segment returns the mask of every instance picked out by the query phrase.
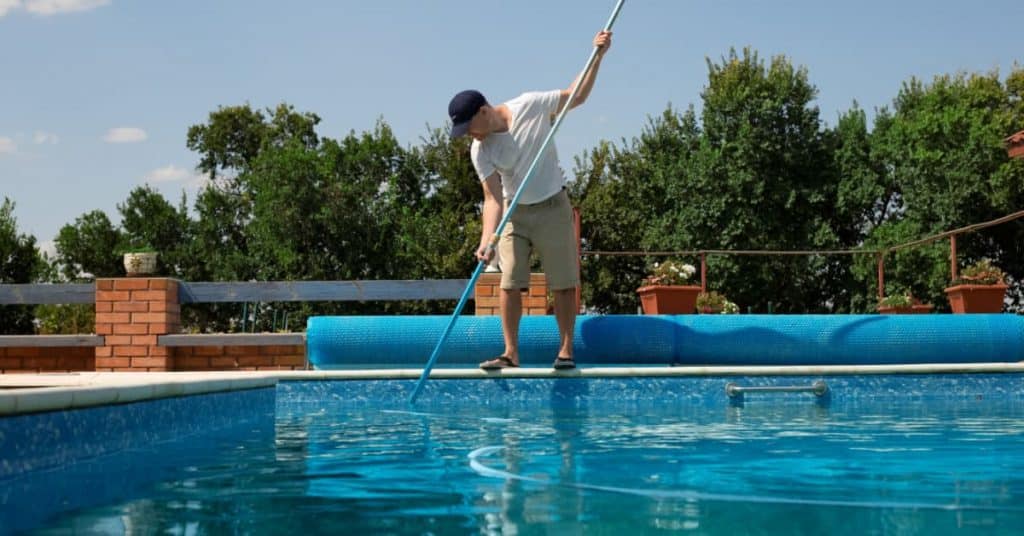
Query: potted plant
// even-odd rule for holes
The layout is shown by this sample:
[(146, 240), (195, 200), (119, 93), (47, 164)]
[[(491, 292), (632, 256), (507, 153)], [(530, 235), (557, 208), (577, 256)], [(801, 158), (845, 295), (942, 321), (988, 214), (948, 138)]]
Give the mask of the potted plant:
[(651, 275), (644, 279), (643, 284), (637, 291), (640, 298), (644, 314), (694, 314), (697, 296), (701, 291), (701, 286), (687, 285), (696, 271), (695, 266), (670, 259), (663, 262), (654, 264)]
[(989, 259), (982, 260), (965, 268), (958, 279), (954, 281), (954, 285), (945, 289), (953, 313), (1001, 313), (1003, 308), (1003, 301), (1007, 288), (1005, 281), (1005, 273), (999, 268), (993, 265)]
[(129, 248), (124, 252), (123, 261), (127, 276), (131, 277), (151, 275), (156, 272), (157, 258), (158, 254), (155, 249), (149, 246)]
[(696, 307), (699, 312), (703, 314), (735, 314), (739, 312), (738, 305), (730, 301), (723, 295), (714, 291), (709, 292), (703, 292), (699, 294), (696, 300)]
[(882, 314), (927, 314), (931, 312), (934, 307), (930, 304), (923, 304), (908, 292), (902, 292), (888, 295), (878, 301), (878, 312)]

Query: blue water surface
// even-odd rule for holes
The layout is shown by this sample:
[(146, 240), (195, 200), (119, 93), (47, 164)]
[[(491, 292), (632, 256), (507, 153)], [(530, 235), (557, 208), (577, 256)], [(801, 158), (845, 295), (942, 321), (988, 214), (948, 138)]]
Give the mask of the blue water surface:
[(515, 534), (558, 533), (630, 534), (680, 531), (699, 534), (1009, 534), (1024, 531), (1024, 395), (1017, 375), (827, 378), (833, 395), (822, 401), (809, 394), (748, 395), (740, 405), (723, 396), (725, 382), (803, 384), (812, 378), (672, 378), (617, 380), (432, 381), (421, 404), (411, 408), (404, 402), (413, 382), (284, 382), (276, 389), (272, 411), (262, 411), (267, 396), (250, 394), (256, 412), (212, 430), (183, 432), (48, 468), (34, 467), (0, 481), (1, 528), (44, 534), (135, 533), (149, 534), (290, 533), (329, 534)]

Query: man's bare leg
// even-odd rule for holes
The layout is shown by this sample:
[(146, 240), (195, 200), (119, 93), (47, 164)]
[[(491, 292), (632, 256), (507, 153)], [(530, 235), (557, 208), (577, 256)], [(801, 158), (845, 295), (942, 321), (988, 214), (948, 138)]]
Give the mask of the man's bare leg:
[(554, 310), (560, 334), (560, 346), (557, 356), (560, 358), (571, 358), (573, 355), (573, 339), (575, 323), (577, 313), (576, 298), (576, 288), (568, 288), (570, 289), (557, 290), (553, 291), (554, 297)]
[(515, 364), (519, 364), (518, 337), (518, 333), (522, 311), (522, 301), (521, 292), (517, 289), (509, 290), (501, 289), (500, 301), (500, 310), (502, 321), (502, 328), (505, 345), (505, 350), (504, 355)]

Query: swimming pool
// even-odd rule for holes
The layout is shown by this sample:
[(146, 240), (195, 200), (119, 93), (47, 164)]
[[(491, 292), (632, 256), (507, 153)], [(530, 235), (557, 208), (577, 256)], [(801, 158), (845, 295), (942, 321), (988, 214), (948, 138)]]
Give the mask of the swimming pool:
[[(270, 388), (17, 417), (51, 422), (36, 429), (57, 430), (66, 438), (87, 437), (81, 422), (112, 423), (122, 442), (102, 454), (77, 454), (19, 471), (13, 468), (1, 482), (2, 527), (50, 532), (220, 533), (504, 533), (562, 532), (633, 533), (685, 530), (703, 534), (761, 533), (770, 534), (1013, 533), (1024, 527), (1024, 374), (962, 374), (616, 377), (590, 377), (434, 380), (429, 382), (419, 404), (411, 408), (405, 402), (414, 380), (283, 381)], [(730, 399), (724, 386), (809, 386), (822, 379), (829, 392), (752, 393)], [(11, 454), (11, 419), (0, 420), (0, 432), (7, 431), (0, 453)], [(192, 426), (198, 415), (217, 420), (218, 426), (199, 431)]]

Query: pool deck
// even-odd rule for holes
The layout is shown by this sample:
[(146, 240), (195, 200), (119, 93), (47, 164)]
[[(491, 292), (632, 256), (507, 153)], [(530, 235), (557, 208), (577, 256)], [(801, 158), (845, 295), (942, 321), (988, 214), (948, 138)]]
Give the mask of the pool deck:
[[(0, 416), (5, 416), (134, 402), (171, 397), (269, 387), (275, 386), (279, 381), (303, 381), (399, 379), (409, 380), (420, 378), (421, 369), (377, 369), (367, 370), (233, 372), (170, 372), (166, 373), (94, 372), (0, 375)], [(920, 374), (963, 374), (1024, 373), (1024, 363), (984, 363), (975, 364), (851, 365), (812, 366), (705, 366), (653, 367), (585, 367), (567, 371), (557, 371), (546, 367), (507, 369), (489, 372), (474, 368), (464, 369), (434, 369), (431, 374), (431, 379), (560, 378), (667, 377), (744, 376)]]

